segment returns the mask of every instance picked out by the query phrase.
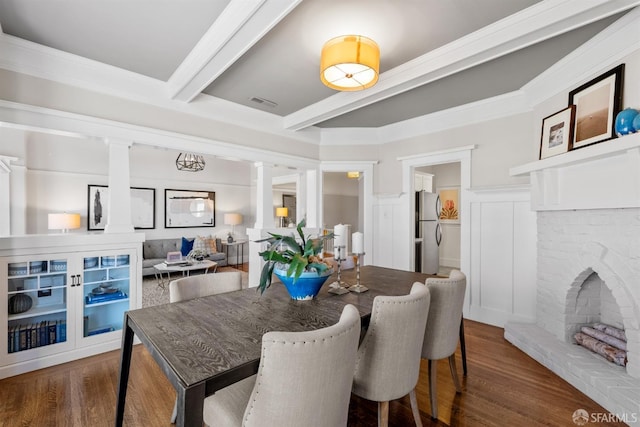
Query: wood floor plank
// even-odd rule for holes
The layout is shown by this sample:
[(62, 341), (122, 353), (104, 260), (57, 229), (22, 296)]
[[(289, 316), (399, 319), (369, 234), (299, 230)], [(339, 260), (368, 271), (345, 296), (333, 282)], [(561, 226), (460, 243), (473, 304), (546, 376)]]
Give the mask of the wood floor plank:
[[(422, 422), (425, 427), (446, 426), (573, 426), (572, 413), (581, 408), (590, 413), (607, 411), (503, 339), (503, 329), (465, 320), (468, 367), (468, 376), (461, 376), (463, 393), (456, 394), (446, 359), (438, 362), (438, 404), (439, 420), (432, 420), (430, 416), (427, 368), (426, 360), (422, 362), (420, 376), (416, 391)], [(114, 425), (119, 363), (119, 352), (115, 351), (5, 379), (0, 381), (0, 427), (109, 426)], [(176, 393), (145, 348), (139, 345), (134, 347), (124, 421), (126, 426), (154, 427), (171, 426), (169, 422)], [(349, 427), (375, 426), (377, 422), (377, 404), (354, 396), (350, 404)], [(409, 396), (389, 403), (389, 427), (414, 426)], [(459, 351), (456, 358), (459, 373), (462, 372)], [(597, 425), (625, 425), (601, 423)]]

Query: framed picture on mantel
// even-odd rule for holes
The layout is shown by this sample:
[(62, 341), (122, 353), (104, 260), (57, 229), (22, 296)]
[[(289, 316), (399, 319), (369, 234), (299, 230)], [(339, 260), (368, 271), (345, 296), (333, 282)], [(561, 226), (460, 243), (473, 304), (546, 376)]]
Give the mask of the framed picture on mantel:
[(616, 115), (621, 111), (622, 100), (624, 69), (623, 63), (577, 88), (569, 93), (569, 105), (576, 105), (573, 148), (578, 148), (613, 138), (615, 134), (614, 124)]
[(571, 149), (573, 141), (573, 131), (575, 116), (575, 105), (570, 106), (543, 119), (541, 136), (540, 153), (539, 158), (542, 159), (567, 152)]

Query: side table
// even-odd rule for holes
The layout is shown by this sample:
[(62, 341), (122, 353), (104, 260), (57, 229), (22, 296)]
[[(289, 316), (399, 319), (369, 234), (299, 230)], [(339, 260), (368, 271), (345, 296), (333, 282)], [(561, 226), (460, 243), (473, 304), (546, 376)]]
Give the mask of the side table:
[(239, 240), (235, 240), (232, 242), (222, 241), (222, 246), (225, 248), (225, 252), (229, 265), (231, 265), (229, 254), (229, 247), (236, 247), (236, 262), (235, 267), (237, 270), (242, 263), (244, 256), (244, 246), (248, 241), (248, 239), (243, 239)]

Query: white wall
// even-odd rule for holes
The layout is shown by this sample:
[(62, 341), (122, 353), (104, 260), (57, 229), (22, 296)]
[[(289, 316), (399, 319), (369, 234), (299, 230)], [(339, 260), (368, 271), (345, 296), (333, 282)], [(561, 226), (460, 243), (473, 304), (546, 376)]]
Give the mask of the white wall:
[(360, 212), (359, 211), (359, 181), (356, 179), (348, 179), (345, 172), (323, 172), (323, 218), (324, 226), (331, 229), (337, 224), (351, 224), (351, 232), (361, 231), (359, 223)]

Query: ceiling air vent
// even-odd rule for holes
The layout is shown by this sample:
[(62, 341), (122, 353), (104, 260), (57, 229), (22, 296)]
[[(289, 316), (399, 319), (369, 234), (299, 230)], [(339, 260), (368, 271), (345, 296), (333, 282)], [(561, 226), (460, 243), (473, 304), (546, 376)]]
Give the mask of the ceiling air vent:
[(274, 102), (263, 98), (257, 97), (252, 97), (248, 99), (253, 102), (267, 106), (272, 108), (277, 106), (278, 104)]

